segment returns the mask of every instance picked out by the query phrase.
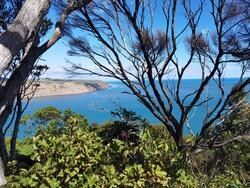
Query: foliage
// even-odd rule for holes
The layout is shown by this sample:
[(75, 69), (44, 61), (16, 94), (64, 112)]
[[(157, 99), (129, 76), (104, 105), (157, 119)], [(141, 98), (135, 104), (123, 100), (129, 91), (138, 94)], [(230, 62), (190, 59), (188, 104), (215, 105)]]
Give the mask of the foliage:
[(98, 132), (100, 136), (104, 139), (106, 143), (110, 142), (113, 139), (118, 139), (127, 143), (132, 144), (138, 144), (140, 140), (139, 133), (145, 128), (149, 126), (149, 123), (144, 119), (143, 119), (134, 112), (121, 107), (120, 107), (114, 111), (111, 112), (111, 114), (119, 119), (115, 121), (110, 121), (106, 123), (103, 127), (99, 128)]
[[(105, 187), (116, 187), (121, 185), (127, 187), (141, 187), (147, 185), (168, 185), (170, 178), (167, 172), (164, 171), (159, 164), (153, 164), (146, 155), (149, 156), (150, 150), (146, 151), (144, 150), (145, 144), (138, 147), (131, 148), (125, 143), (115, 139), (112, 144), (104, 145), (100, 137), (99, 138), (95, 132), (90, 132), (81, 128), (73, 129), (74, 133), (69, 131), (61, 134), (62, 135), (55, 135), (45, 130), (33, 138), (33, 147), (34, 149), (32, 157), (37, 162), (30, 170), (21, 170), (19, 176), (10, 176), (9, 179), (12, 182), (11, 187), (19, 186), (24, 187), (65, 187), (69, 186), (73, 187), (77, 187), (81, 186), (86, 187), (92, 187), (96, 186)], [(145, 159), (141, 161), (133, 160), (139, 155), (143, 158), (145, 154)], [(165, 145), (165, 152), (168, 152)]]
[(60, 118), (61, 112), (61, 111), (54, 107), (50, 106), (46, 107), (37, 111), (33, 114), (33, 118), (34, 118), (41, 123), (48, 123), (50, 121)]
[[(10, 0), (2, 0), (0, 3), (0, 23), (3, 19), (3, 23), (4, 22), (8, 24), (11, 24), (15, 18), (17, 14), (21, 8), (24, 1), (25, 0), (14, 0), (16, 1)], [(4, 28), (5, 30), (8, 28)], [(1, 22), (0, 24), (1, 26)]]
[(78, 127), (87, 128), (87, 119), (83, 116), (72, 111), (72, 110), (68, 109), (63, 112), (54, 107), (50, 106), (49, 106), (35, 112), (32, 116), (27, 115), (22, 118), (21, 122), (26, 125), (29, 129), (29, 130), (33, 129), (37, 130), (37, 135), (41, 134), (44, 130), (43, 130), (46, 126), (46, 131), (56, 135), (57, 135), (69, 130), (67, 129), (74, 129), (77, 125)]
[[(192, 159), (191, 170), (201, 179), (203, 179), (204, 185), (214, 185), (211, 187), (218, 187), (221, 183), (226, 187), (244, 187), (248, 183), (249, 179), (250, 165), (249, 167), (250, 157), (250, 141), (249, 137), (250, 113), (250, 109), (249, 104), (247, 100), (247, 94), (242, 89), (242, 91), (233, 96), (229, 103), (228, 108), (233, 109), (220, 126), (214, 127), (207, 131), (206, 139), (210, 142), (226, 143), (217, 148), (211, 149), (196, 156)], [(209, 175), (206, 177), (203, 175), (205, 174)], [(231, 108), (235, 106), (237, 108)]]
[[(242, 91), (236, 94), (231, 100), (229, 104), (229, 108), (233, 108), (232, 112), (229, 116), (225, 121), (223, 125), (223, 128), (226, 128), (230, 130), (227, 133), (227, 136), (227, 137), (232, 136), (246, 134), (250, 131), (250, 105), (248, 101), (247, 102), (248, 93), (243, 90)], [(230, 135), (228, 135), (228, 134), (232, 134)]]
[[(9, 187), (193, 187), (243, 187), (247, 185), (247, 173), (244, 169), (247, 157), (249, 157), (249, 145), (245, 144), (234, 144), (227, 148), (221, 148), (217, 150), (208, 150), (196, 155), (189, 153), (180, 153), (177, 148), (174, 141), (164, 127), (155, 125), (140, 130), (138, 134), (140, 141), (136, 145), (114, 138), (106, 142), (99, 136), (101, 128), (90, 129), (86, 120), (83, 116), (76, 114), (70, 110), (56, 114), (57, 120), (51, 119), (47, 122), (48, 126), (40, 129), (30, 142), (26, 141), (25, 144), (32, 145), (33, 151), (31, 156), (35, 163), (32, 167), (26, 166), (14, 161), (9, 164), (9, 169), (12, 169), (11, 175), (8, 177)], [(55, 131), (50, 131), (52, 126)], [(47, 108), (55, 112), (55, 109)], [(192, 140), (192, 136), (186, 139)], [(232, 160), (235, 156), (237, 159)]]

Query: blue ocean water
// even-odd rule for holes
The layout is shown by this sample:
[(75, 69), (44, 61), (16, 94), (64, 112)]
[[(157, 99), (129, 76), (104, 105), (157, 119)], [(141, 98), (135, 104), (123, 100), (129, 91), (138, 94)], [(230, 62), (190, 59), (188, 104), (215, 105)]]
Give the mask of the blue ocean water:
[[(104, 123), (104, 122), (115, 118), (109, 113), (117, 107), (115, 103), (117, 103), (126, 108), (134, 111), (139, 115), (148, 120), (154, 124), (160, 123), (150, 112), (147, 108), (146, 108), (139, 102), (135, 96), (123, 93), (128, 90), (125, 85), (118, 81), (108, 82), (108, 84), (112, 86), (109, 89), (92, 93), (72, 95), (59, 96), (34, 98), (30, 103), (24, 114), (31, 114), (36, 111), (42, 108), (50, 105), (59, 108), (60, 110), (64, 110), (70, 108), (74, 111), (78, 113), (83, 114), (88, 119), (90, 123)], [(198, 132), (201, 127), (201, 123), (204, 117), (205, 112), (205, 108), (201, 107), (196, 109), (190, 113), (190, 118), (189, 122), (194, 132)], [(181, 95), (185, 95), (193, 92), (200, 85), (200, 80), (191, 79), (193, 80), (183, 80), (182, 85), (181, 91)], [(213, 97), (209, 104), (212, 107), (218, 99), (219, 95), (219, 92), (215, 83), (211, 83), (207, 88), (206, 92)], [(236, 79), (224, 79), (224, 87), (227, 93), (231, 89), (238, 80)], [(28, 129), (21, 125), (20, 129), (19, 138), (21, 139), (25, 137), (25, 130)], [(170, 85), (175, 83), (174, 79), (167, 81)], [(174, 111), (174, 112), (178, 118), (178, 109)], [(187, 130), (184, 131), (187, 133)]]

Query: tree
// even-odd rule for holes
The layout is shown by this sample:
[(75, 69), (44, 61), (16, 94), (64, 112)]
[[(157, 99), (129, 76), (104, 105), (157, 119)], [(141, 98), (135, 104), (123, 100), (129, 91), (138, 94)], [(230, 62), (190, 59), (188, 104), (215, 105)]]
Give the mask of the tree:
[[(189, 149), (184, 140), (184, 127), (192, 128), (188, 121), (195, 108), (206, 107), (206, 113), (201, 124), (201, 130), (196, 139), (195, 148), (202, 147), (199, 143), (209, 128), (217, 124), (219, 120), (226, 116), (230, 111), (227, 107), (231, 99), (240, 91), (249, 85), (250, 78), (243, 78), (246, 74), (249, 56), (243, 54), (249, 53), (249, 23), (250, 19), (248, 1), (240, 0), (235, 1), (213, 0), (201, 0), (197, 3), (192, 4), (189, 0), (180, 1), (174, 0), (151, 1), (137, 0), (132, 1), (120, 0), (109, 0), (102, 3), (96, 1), (90, 6), (80, 9), (70, 20), (71, 28), (77, 28), (78, 34), (69, 34), (70, 56), (82, 56), (91, 60), (97, 68), (93, 70), (78, 64), (73, 63), (69, 71), (74, 74), (79, 72), (118, 79), (130, 89), (130, 94), (135, 95), (138, 99), (158, 120), (162, 122), (176, 142), (179, 150)], [(227, 93), (223, 86), (223, 78), (225, 71), (225, 67), (237, 62), (242, 69), (237, 86)], [(183, 79), (187, 71), (194, 65), (198, 65), (201, 79), (197, 88), (189, 93), (183, 93)], [(218, 99), (208, 93), (207, 89), (210, 84), (215, 84), (219, 93)], [(206, 16), (212, 25), (207, 31), (202, 30), (201, 19)], [(186, 22), (182, 26), (177, 20), (181, 14), (185, 14)], [(161, 19), (162, 26), (156, 26), (155, 19)], [(183, 54), (183, 43), (186, 44), (187, 52)], [(210, 106), (212, 100), (216, 105)], [(172, 76), (177, 80), (172, 82)], [(81, 36), (79, 31), (83, 31)]]
[(0, 3), (0, 25), (2, 28), (2, 32), (6, 30), (7, 30), (9, 24), (13, 23), (14, 20), (16, 16), (22, 7), (24, 0), (2, 0)]
[[(28, 106), (30, 101), (31, 101), (39, 86), (40, 76), (49, 68), (45, 65), (46, 66), (39, 65), (35, 65), (31, 74), (29, 77), (29, 80), (25, 81), (25, 83), (20, 89), (16, 97), (16, 102), (12, 110), (12, 116), (11, 120), (6, 127), (4, 131), (4, 137), (13, 122), (14, 124), (11, 138), (10, 147), (10, 155), (9, 159), (12, 160), (16, 160), (17, 158), (16, 143), (19, 130), (19, 126), (21, 121), (22, 116), (24, 112)], [(24, 97), (27, 100), (23, 101)]]
[(0, 54), (1, 52), (0, 61), (0, 74), (2, 74), (6, 68), (10, 65), (11, 60), (18, 54), (21, 49), (25, 48), (29, 40), (32, 40), (41, 21), (47, 12), (51, 3), (51, 0), (43, 0), (39, 1), (33, 0), (27, 0), (23, 6), (22, 7), (14, 21), (8, 28), (0, 37)]
[[(7, 1), (9, 2), (0, 5), (7, 10), (9, 5), (17, 5), (22, 10), (16, 9), (8, 9), (10, 10), (14, 10), (15, 14), (9, 14), (8, 20), (14, 20), (7, 23), (6, 19), (1, 18), (0, 22), (2, 27), (2, 32), (0, 36), (0, 77), (3, 77), (8, 80), (0, 88), (0, 129), (1, 157), (5, 165), (9, 158), (6, 150), (5, 139), (3, 132), (3, 128), (13, 109), (13, 106), (16, 100), (20, 106), (20, 92), (26, 85), (28, 80), (36, 66), (36, 63), (40, 56), (50, 48), (62, 37), (64, 24), (68, 16), (75, 10), (85, 6), (91, 2), (91, 0), (72, 1), (74, 0), (66, 1), (58, 1), (58, 3), (62, 9), (60, 18), (56, 24), (55, 31), (49, 40), (42, 44), (40, 44), (40, 40), (44, 33), (46, 33), (48, 26), (44, 27), (44, 21), (47, 22), (44, 18), (51, 4), (50, 0), (35, 1), (33, 0), (26, 0), (22, 6), (22, 1)], [(12, 139), (14, 144), (16, 139)], [(13, 138), (17, 136), (17, 132), (16, 134)], [(6, 77), (6, 71), (8, 75)]]
[[(91, 1), (78, 1), (80, 2), (69, 1), (68, 3), (62, 2), (60, 3), (63, 7), (62, 13), (56, 25), (55, 31), (52, 37), (47, 41), (43, 44), (40, 44), (41, 33), (42, 27), (41, 20), (40, 25), (38, 30), (35, 34), (32, 39), (28, 41), (28, 44), (26, 44), (25, 53), (22, 54), (22, 57), (16, 66), (14, 66), (14, 69), (5, 84), (1, 89), (0, 94), (1, 95), (0, 106), (1, 111), (0, 112), (1, 120), (0, 124), (1, 130), (9, 116), (12, 109), (13, 103), (15, 100), (20, 89), (24, 85), (31, 74), (34, 68), (35, 64), (40, 56), (46, 51), (60, 39), (62, 35), (62, 28), (66, 20), (67, 16), (75, 10), (82, 6), (87, 5)], [(1, 139), (1, 143), (4, 143), (3, 139)], [(6, 33), (4, 32), (1, 37)], [(13, 25), (16, 22), (14, 21)], [(18, 13), (21, 14), (22, 12)]]

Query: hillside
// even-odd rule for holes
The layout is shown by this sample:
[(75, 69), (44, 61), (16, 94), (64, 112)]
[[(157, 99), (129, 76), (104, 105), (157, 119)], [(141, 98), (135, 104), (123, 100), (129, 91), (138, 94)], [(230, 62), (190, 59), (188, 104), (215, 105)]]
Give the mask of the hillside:
[(93, 92), (109, 88), (110, 86), (106, 83), (101, 81), (85, 80), (69, 80), (49, 79), (42, 79), (39, 83), (40, 85), (37, 90), (34, 97), (35, 97), (56, 96), (74, 94), (86, 93)]

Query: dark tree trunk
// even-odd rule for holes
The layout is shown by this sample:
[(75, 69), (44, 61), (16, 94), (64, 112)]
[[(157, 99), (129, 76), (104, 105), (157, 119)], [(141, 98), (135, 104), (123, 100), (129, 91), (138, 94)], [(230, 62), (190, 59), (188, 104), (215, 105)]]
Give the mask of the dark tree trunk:
[(5, 124), (9, 116), (9, 115), (11, 112), (12, 106), (13, 108), (13, 103), (5, 105), (2, 109), (0, 113), (0, 131), (1, 129), (0, 134), (0, 155), (5, 166), (7, 163), (7, 161), (9, 157), (8, 154), (5, 142), (4, 128), (4, 124)]
[(178, 129), (176, 133), (176, 137), (175, 141), (179, 151), (181, 152), (185, 150), (186, 146), (186, 144), (184, 140), (183, 129), (184, 128), (179, 128), (181, 129)]
[(21, 120), (23, 110), (22, 107), (21, 95), (20, 92), (17, 96), (17, 111), (16, 118), (14, 126), (12, 135), (11, 139), (10, 152), (10, 160), (16, 160), (16, 154), (17, 156), (16, 149), (16, 143), (19, 130), (20, 118)]
[[(2, 131), (1, 133), (2, 133), (3, 140), (1, 140), (1, 156), (4, 163), (6, 163), (6, 159), (9, 159), (6, 155), (6, 147), (3, 143), (4, 138), (3, 129), (4, 126), (7, 121), (12, 109), (15, 99), (19, 92), (21, 87), (25, 82), (29, 75), (37, 58), (37, 56), (31, 55), (31, 54), (25, 58), (23, 59), (27, 61), (22, 61), (22, 62), (18, 68), (16, 69), (8, 80), (4, 88), (4, 93), (5, 95), (1, 97), (0, 103), (4, 106), (0, 106), (1, 107), (0, 114), (0, 127)], [(18, 131), (20, 118), (22, 113), (20, 112), (21, 104), (18, 104), (18, 112), (16, 119), (17, 121), (15, 122), (13, 134), (14, 138), (12, 140), (11, 138), (12, 152), (15, 150), (15, 146), (14, 142), (16, 142)]]
[(177, 129), (174, 131), (168, 129), (169, 125), (170, 124), (164, 124), (165, 126), (168, 130), (170, 134), (174, 140), (177, 147), (180, 152), (183, 152), (185, 150), (186, 146), (186, 144), (184, 138), (183, 130), (183, 126), (182, 126), (178, 123), (176, 122), (175, 126), (173, 126)]
[(2, 132), (1, 130), (0, 135), (0, 148), (1, 146), (0, 150), (1, 158), (4, 165), (5, 167), (7, 164), (7, 163), (9, 156), (7, 150), (5, 141), (5, 137), (3, 133)]

